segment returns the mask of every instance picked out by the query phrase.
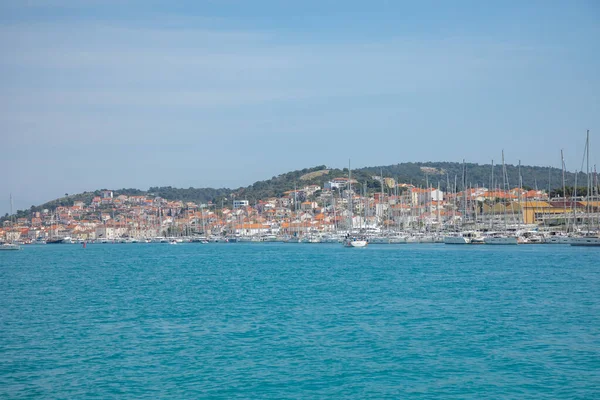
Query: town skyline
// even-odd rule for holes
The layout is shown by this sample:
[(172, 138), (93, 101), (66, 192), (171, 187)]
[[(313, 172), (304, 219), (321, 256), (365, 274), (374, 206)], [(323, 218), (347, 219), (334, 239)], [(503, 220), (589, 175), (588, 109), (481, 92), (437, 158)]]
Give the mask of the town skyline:
[(7, 242), (44, 243), (64, 239), (67, 243), (82, 242), (166, 242), (168, 237), (185, 237), (187, 241), (230, 240), (274, 241), (304, 239), (312, 243), (321, 242), (328, 236), (339, 235), (340, 230), (402, 231), (406, 232), (422, 230), (439, 232), (478, 221), (496, 225), (507, 225), (509, 217), (513, 224), (546, 224), (548, 220), (565, 221), (585, 204), (576, 203), (573, 209), (566, 210), (564, 201), (552, 202), (545, 190), (514, 188), (468, 188), (447, 192), (434, 187), (424, 188), (380, 176), (378, 179), (381, 191), (369, 194), (356, 180), (345, 177), (334, 177), (326, 180), (323, 186), (307, 183), (278, 195), (252, 201), (233, 196), (220, 204), (167, 199), (156, 194), (119, 194), (112, 190), (95, 191), (88, 200), (74, 199), (70, 205), (59, 205), (54, 208), (37, 208), (26, 215), (18, 215), (4, 220), (0, 229), (0, 239)]
[(5, 2), (0, 5), (0, 90), (1, 171), (0, 212), (9, 212), (9, 194), (14, 196), (14, 209), (23, 209), (63, 195), (104, 188), (167, 186), (180, 187), (242, 187), (281, 173), (323, 163), (342, 169), (351, 157), (353, 166), (389, 165), (401, 161), (447, 160), (486, 163), (499, 160), (504, 149), (507, 163), (560, 167), (560, 152), (563, 148), (568, 171), (580, 169), (587, 128), (591, 130), (591, 163), (595, 165), (600, 153), (596, 138), (600, 129), (599, 103), (600, 81), (596, 72), (600, 67), (598, 4), (585, 2), (507, 2), (480, 7), (471, 1), (421, 3), (376, 1), (343, 3), (309, 1), (289, 5), (274, 1), (183, 2), (176, 6), (168, 3), (132, 1), (83, 2), (72, 0)]
[[(449, 185), (458, 191), (465, 184), (469, 187), (500, 189), (504, 183), (502, 163), (488, 164), (467, 163), (465, 159), (465, 163), (439, 162), (417, 163), (402, 163), (385, 166), (357, 167), (353, 169), (355, 179), (358, 171), (361, 185), (365, 183), (364, 178), (372, 180), (382, 171), (384, 179), (397, 179), (402, 175), (406, 179), (398, 181), (420, 188), (440, 186), (447, 191)], [(303, 175), (307, 177), (314, 171), (327, 171), (327, 173), (316, 175), (316, 182), (322, 184), (343, 172), (343, 176), (347, 176), (347, 166), (342, 168), (333, 168), (323, 165), (282, 173), (265, 180), (255, 181), (248, 185), (229, 188), (224, 187), (204, 188), (193, 187), (179, 188), (168, 185), (163, 186), (155, 185), (145, 188), (136, 187), (120, 188), (110, 186), (69, 193), (59, 194), (54, 198), (24, 207), (13, 207), (13, 213), (62, 199), (71, 199), (83, 195), (106, 190), (129, 193), (138, 191), (145, 192), (139, 194), (150, 195), (153, 191), (155, 196), (162, 197), (161, 192), (168, 188), (185, 191), (189, 190), (212, 191), (218, 192), (225, 191), (230, 192), (224, 197), (229, 197), (228, 201), (233, 201), (231, 194), (242, 193), (242, 198), (248, 199), (246, 190), (257, 184), (269, 187), (273, 193), (280, 192), (280, 185), (274, 186), (273, 179), (283, 179), (288, 181), (287, 185), (290, 190), (297, 185), (303, 185), (307, 180)], [(507, 189), (519, 186), (517, 174), (521, 173), (520, 184), (527, 188), (538, 187), (546, 191), (562, 188), (562, 178), (561, 168), (551, 167), (506, 164), (506, 178)], [(565, 169), (564, 180), (566, 187), (572, 187), (574, 183), (574, 173)], [(597, 184), (596, 166), (592, 164), (590, 171), (593, 180), (592, 187)], [(251, 193), (250, 199), (257, 201), (271, 196)], [(585, 172), (580, 170), (580, 182), (577, 187), (585, 186)], [(172, 194), (164, 197), (172, 201), (178, 201), (183, 199)], [(495, 188), (490, 187), (490, 179), (495, 168)], [(375, 187), (370, 186), (370, 191), (379, 191), (379, 185), (375, 183)], [(415, 173), (411, 166), (418, 166), (419, 173)], [(463, 183), (463, 168), (466, 175)], [(545, 170), (553, 175), (552, 180)], [(8, 210), (0, 215), (9, 214)], [(450, 165), (451, 171), (445, 170)], [(314, 183), (315, 179), (307, 179)], [(11, 200), (15, 200), (11, 193)], [(328, 173), (334, 170), (333, 175)], [(289, 177), (295, 174), (296, 178)], [(214, 195), (222, 198), (223, 195)]]

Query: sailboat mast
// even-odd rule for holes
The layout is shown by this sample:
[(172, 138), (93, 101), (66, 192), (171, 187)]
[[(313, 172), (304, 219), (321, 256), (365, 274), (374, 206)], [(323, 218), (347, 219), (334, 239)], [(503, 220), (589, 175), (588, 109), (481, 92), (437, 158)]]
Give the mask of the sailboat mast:
[(348, 198), (349, 218), (349, 232), (351, 232), (352, 231), (353, 219), (352, 194), (351, 196), (351, 161), (349, 158), (348, 166), (349, 164), (348, 171)]
[(439, 198), (440, 190), (440, 183), (438, 179), (437, 192), (437, 197), (436, 208), (438, 227), (438, 232), (441, 228), (440, 209), (440, 196)]
[(586, 206), (586, 210), (588, 233), (590, 229), (590, 203), (591, 181), (590, 177), (589, 158), (589, 147), (590, 149), (589, 140), (589, 128), (586, 135), (586, 167), (587, 187)]
[[(518, 196), (519, 210), (521, 214), (521, 215), (518, 219), (518, 225), (520, 230), (521, 225), (522, 207), (522, 185), (521, 164), (521, 160), (519, 160), (518, 168), (519, 182), (519, 189)], [(537, 191), (537, 186), (536, 189)]]
[[(382, 192), (380, 200), (381, 214), (381, 220), (385, 222), (383, 206), (384, 192), (384, 180), (383, 175), (382, 168), (380, 169), (381, 183), (381, 192)], [(375, 218), (377, 218), (377, 212), (376, 205), (374, 202), (375, 212)]]
[(566, 193), (565, 174), (565, 165), (564, 158), (563, 149), (561, 149), (561, 162), (562, 174), (563, 204), (563, 217), (564, 215), (563, 221), (565, 225), (565, 231), (568, 231), (567, 207), (566, 201), (567, 197)]
[[(507, 194), (507, 179), (505, 163), (504, 156), (504, 152), (502, 149), (502, 160), (503, 180), (503, 188), (505, 196), (508, 197)], [(504, 217), (505, 233), (508, 229), (507, 222), (507, 220), (506, 203), (505, 205), (504, 203)]]
[(365, 231), (367, 227), (368, 207), (368, 202), (366, 192), (367, 194), (367, 190), (366, 186), (367, 184), (365, 181), (363, 184), (363, 194), (364, 214), (364, 227)]
[(493, 229), (493, 225), (495, 217), (495, 196), (494, 191), (495, 193), (494, 180), (494, 160), (492, 160), (491, 163), (491, 183), (490, 187), (492, 192), (493, 198), (493, 202), (491, 207), (491, 211), (492, 217), (490, 220), (490, 230)]
[(465, 159), (463, 159), (463, 186), (463, 197), (464, 205), (463, 210), (464, 208), (464, 212), (463, 225), (467, 220), (467, 197), (466, 176), (466, 168)]
[[(13, 235), (14, 227), (13, 209), (13, 205), (12, 192), (10, 195), (10, 223), (11, 235)], [(12, 243), (12, 241), (14, 236), (11, 236), (11, 238), (10, 242)]]

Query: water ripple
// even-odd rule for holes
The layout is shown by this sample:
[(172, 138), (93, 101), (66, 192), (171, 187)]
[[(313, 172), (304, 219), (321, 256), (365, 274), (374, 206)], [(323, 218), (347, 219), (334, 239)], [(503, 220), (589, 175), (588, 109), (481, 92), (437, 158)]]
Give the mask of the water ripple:
[(140, 244), (132, 245), (48, 246), (28, 247), (23, 251), (0, 255), (0, 396), (14, 398), (198, 398), (473, 398), (600, 398), (600, 250), (553, 246), (523, 246), (507, 248), (430, 245), (375, 246), (364, 249), (344, 249), (337, 245), (227, 244), (169, 246)]

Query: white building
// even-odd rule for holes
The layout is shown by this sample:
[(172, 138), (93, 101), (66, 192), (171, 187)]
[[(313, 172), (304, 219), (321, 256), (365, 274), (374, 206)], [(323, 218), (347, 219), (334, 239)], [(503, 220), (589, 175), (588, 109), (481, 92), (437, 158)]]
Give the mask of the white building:
[(412, 196), (412, 204), (417, 204), (421, 205), (429, 203), (432, 201), (444, 201), (444, 194), (441, 190), (435, 189), (421, 189), (413, 188), (411, 192)]
[[(341, 177), (339, 178), (335, 178), (330, 181), (326, 182), (324, 185), (324, 189), (329, 190), (336, 189), (347, 188), (348, 184), (348, 178), (345, 178)], [(353, 184), (357, 183), (357, 181), (353, 179), (352, 179), (351, 183)]]
[(249, 201), (247, 200), (234, 200), (233, 203), (233, 208), (241, 208), (248, 207), (249, 205)]

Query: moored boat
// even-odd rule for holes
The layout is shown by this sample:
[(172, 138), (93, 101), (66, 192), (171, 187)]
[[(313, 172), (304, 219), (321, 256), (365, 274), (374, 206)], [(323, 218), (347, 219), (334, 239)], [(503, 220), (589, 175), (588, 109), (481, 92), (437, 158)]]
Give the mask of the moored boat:
[(494, 234), (496, 235), (491, 235), (484, 238), (484, 243), (490, 245), (516, 245), (518, 244), (518, 240), (516, 236), (507, 235), (499, 234)]
[(361, 239), (353, 237), (349, 237), (345, 239), (343, 243), (344, 247), (352, 247), (356, 248), (361, 247), (365, 247), (368, 245), (368, 241)]
[(572, 246), (590, 246), (588, 247), (596, 246), (600, 246), (600, 234), (596, 233), (589, 233), (585, 235), (580, 237), (573, 237), (570, 242), (571, 247)]
[(4, 243), (0, 245), (0, 251), (19, 250), (21, 250), (21, 248), (18, 244), (12, 243)]
[(446, 244), (480, 244), (483, 240), (479, 232), (475, 231), (466, 231), (450, 235), (444, 236), (443, 241)]

